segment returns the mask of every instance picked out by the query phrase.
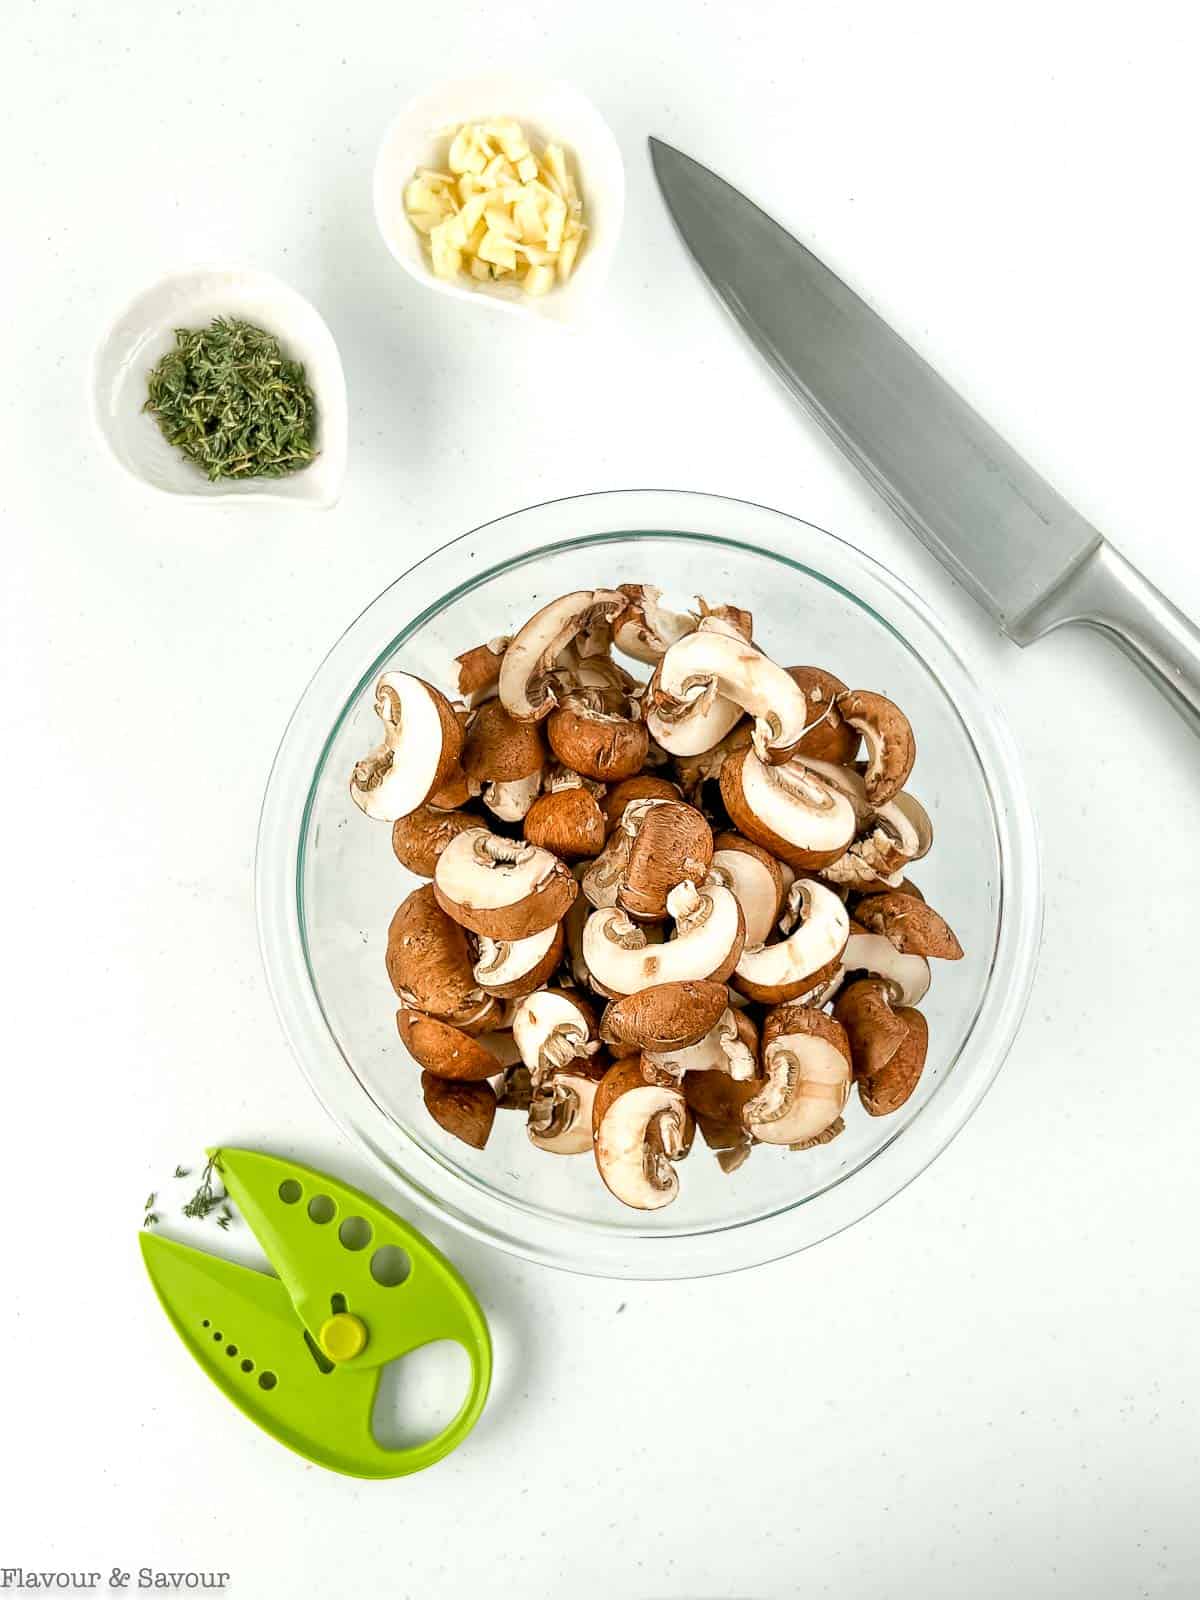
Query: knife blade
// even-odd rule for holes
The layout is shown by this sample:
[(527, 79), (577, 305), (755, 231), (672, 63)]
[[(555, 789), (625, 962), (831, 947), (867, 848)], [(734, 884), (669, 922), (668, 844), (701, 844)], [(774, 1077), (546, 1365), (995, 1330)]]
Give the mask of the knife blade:
[(865, 302), (800, 242), (731, 185), (671, 145), (649, 139), (654, 173), (679, 234), (717, 295), (773, 370), (903, 520), (1016, 643), (1025, 645), (1066, 622), (1083, 622), (1107, 633), (1145, 672), (1200, 734), (1200, 632), (1075, 510)]

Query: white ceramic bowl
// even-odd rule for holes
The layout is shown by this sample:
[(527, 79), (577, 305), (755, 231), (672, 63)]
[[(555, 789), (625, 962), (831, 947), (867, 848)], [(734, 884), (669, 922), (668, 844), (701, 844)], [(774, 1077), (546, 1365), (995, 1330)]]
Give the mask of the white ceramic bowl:
[[(584, 320), (605, 282), (616, 250), (623, 219), (625, 182), (623, 160), (612, 132), (588, 100), (564, 82), (516, 72), (495, 72), (442, 84), (408, 105), (390, 126), (379, 149), (374, 172), (374, 210), (379, 230), (390, 252), (415, 279), (438, 292), (517, 314), (569, 325)], [(432, 272), (420, 237), (407, 218), (404, 205), (405, 187), (419, 167), (444, 167), (448, 131), (459, 124), (501, 116), (516, 117), (539, 145), (548, 140), (562, 143), (571, 155), (581, 191), (587, 232), (577, 265), (568, 282), (535, 299), (524, 296), (517, 285), (480, 282), (463, 275), (453, 281), (438, 278)]]
[[(119, 316), (97, 350), (91, 379), (95, 421), (118, 462), (138, 480), (154, 489), (193, 500), (214, 500), (232, 497), (299, 504), (321, 509), (334, 505), (340, 494), (346, 471), (348, 425), (345, 377), (337, 346), (323, 318), (303, 296), (275, 277), (262, 271), (199, 269), (168, 275), (139, 295)], [(147, 374), (172, 346), (176, 327), (204, 327), (216, 316), (242, 317), (276, 335), (288, 357), (302, 362), (317, 407), (317, 457), (308, 467), (282, 478), (209, 481), (203, 472), (166, 442), (153, 417), (144, 410)]]

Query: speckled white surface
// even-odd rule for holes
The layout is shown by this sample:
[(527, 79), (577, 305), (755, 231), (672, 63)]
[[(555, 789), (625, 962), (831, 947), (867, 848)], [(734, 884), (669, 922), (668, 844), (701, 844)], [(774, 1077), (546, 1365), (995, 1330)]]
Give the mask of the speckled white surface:
[[(1195, 916), (1200, 750), (1137, 675), (1099, 640), (1068, 631), (1022, 654), (1004, 643), (761, 373), (686, 264), (653, 189), (642, 139), (655, 131), (740, 181), (852, 279), (1182, 606), (1200, 614), (1194, 487), (1197, 250), (1189, 209), (1197, 106), (1177, 6), (1150, 2), (1123, 16), (1074, 5), (822, 7), (695, 3), (351, 4), (10, 0), (0, 24), (5, 131), (3, 660), (4, 1282), (0, 1367), (6, 1465), (0, 1567), (227, 1569), (236, 1596), (895, 1596), (1182, 1596), (1200, 1589), (1200, 1317), (1197, 1045), (1177, 931)], [(460, 530), (526, 502), (596, 487), (691, 486), (773, 503), (845, 534), (916, 583), (974, 645), (1023, 748), (1043, 830), (1048, 899), (1044, 960), (1025, 1031), (981, 1113), (928, 1174), (874, 1218), (805, 1256), (738, 1279), (654, 1287), (563, 1278), (447, 1239), (493, 1318), (499, 1364), (493, 1401), (470, 1445), (421, 1479), (363, 1486), (306, 1468), (212, 1395), (151, 1304), (135, 1248), (139, 1201), (207, 1140), (262, 1141), (362, 1178), (289, 1060), (259, 976), (249, 879), (256, 812), (275, 741), (307, 675), (344, 624), (403, 567)], [(88, 429), (86, 375), (94, 341), (121, 304), (164, 269), (194, 260), (252, 261), (292, 282), (326, 317), (344, 355), (351, 410), (350, 471), (341, 503), (328, 514), (152, 501), (116, 471)], [(424, 294), (383, 250), (371, 216), (370, 163), (386, 122), (429, 81), (509, 60), (577, 82), (617, 132), (630, 177), (623, 242), (598, 325), (577, 338)]]

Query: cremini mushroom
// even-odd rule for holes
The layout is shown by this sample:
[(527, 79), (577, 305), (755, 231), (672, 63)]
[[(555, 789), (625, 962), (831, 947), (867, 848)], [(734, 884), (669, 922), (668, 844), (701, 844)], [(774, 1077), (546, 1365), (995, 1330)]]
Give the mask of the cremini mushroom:
[(954, 932), (940, 915), (922, 899), (898, 891), (894, 891), (860, 900), (855, 909), (855, 919), (871, 932), (882, 935), (903, 954), (953, 961), (963, 958), (963, 949)]
[(642, 773), (631, 778), (620, 781), (607, 791), (602, 803), (606, 827), (606, 835), (611, 833), (620, 823), (625, 810), (633, 801), (647, 799), (681, 799), (680, 787), (668, 779), (650, 773)]
[(821, 871), (821, 876), (829, 883), (859, 891), (875, 892), (900, 887), (905, 866), (925, 856), (932, 844), (932, 827), (925, 809), (914, 796), (901, 792), (875, 809), (845, 853)]
[[(716, 698), (731, 702), (753, 718), (753, 747), (761, 759), (775, 764), (787, 760), (803, 736), (809, 710), (804, 692), (786, 671), (748, 641), (705, 616), (695, 630), (670, 646), (657, 667), (647, 696), (653, 714), (652, 731), (668, 751), (673, 747), (659, 731), (659, 723), (670, 732), (687, 723), (694, 707)], [(732, 722), (717, 735), (723, 736)]]
[(594, 858), (603, 847), (606, 833), (605, 820), (596, 791), (600, 786), (589, 782), (575, 773), (561, 769), (546, 781), (544, 791), (532, 804), (525, 816), (522, 830), (526, 841), (551, 851), (565, 861)]
[(671, 890), (684, 881), (700, 882), (705, 878), (712, 857), (713, 839), (711, 828), (701, 812), (679, 800), (636, 802), (625, 809), (620, 828), (631, 835), (631, 843), (617, 890), (617, 905), (638, 920), (659, 920), (667, 914), (667, 898)]
[(843, 719), (837, 705), (838, 696), (847, 693), (847, 686), (833, 674), (819, 667), (795, 666), (787, 669), (789, 675), (803, 692), (808, 708), (808, 718), (804, 735), (798, 743), (795, 753), (807, 759), (823, 760), (838, 765), (849, 765), (857, 754), (861, 737), (859, 731)]
[(503, 1070), (503, 1063), (478, 1039), (450, 1024), (412, 1009), (399, 1010), (396, 1018), (399, 1034), (408, 1052), (420, 1066), (444, 1079), (476, 1082), (491, 1078)]
[(372, 818), (392, 822), (418, 809), (456, 774), (463, 742), (462, 727), (449, 701), (434, 687), (406, 672), (388, 671), (379, 678), (375, 690), (375, 710), (384, 726), (383, 742), (355, 765), (350, 782), (351, 797), (359, 808)]
[(595, 1016), (591, 1005), (580, 995), (556, 989), (542, 989), (523, 998), (517, 1006), (512, 1023), (512, 1033), (521, 1058), (536, 1082), (549, 1071), (568, 1067), (573, 1062), (587, 1059), (598, 1051)]
[(462, 753), (463, 771), (476, 788), (487, 808), (504, 821), (519, 821), (526, 815), (540, 790), (547, 753), (537, 725), (520, 722), (510, 716), (499, 700), (488, 700), (472, 713)]
[(500, 636), (460, 654), (455, 659), (458, 666), (458, 693), (472, 708), (497, 693), (501, 660), (510, 640), (507, 636)]
[(911, 1097), (923, 1072), (928, 1051), (928, 1028), (925, 1018), (918, 1010), (908, 1007), (897, 1008), (895, 1015), (906, 1026), (906, 1037), (885, 1065), (872, 1074), (863, 1073), (856, 1078), (859, 1096), (865, 1110), (872, 1116), (888, 1115), (897, 1110)]
[(896, 1005), (917, 1006), (928, 991), (931, 979), (929, 963), (924, 956), (901, 953), (886, 935), (869, 932), (852, 917), (849, 936), (842, 958), (842, 968), (847, 975), (866, 975), (881, 978), (887, 985)]
[(527, 1127), (528, 1137), (537, 1148), (548, 1153), (562, 1155), (584, 1154), (593, 1148), (593, 1112), (597, 1089), (609, 1066), (605, 1060), (576, 1060), (565, 1067), (552, 1069), (532, 1087)]
[(657, 664), (670, 645), (697, 627), (698, 617), (690, 613), (674, 612), (660, 605), (661, 590), (653, 585), (627, 583), (619, 586), (621, 592), (626, 598), (626, 606), (613, 623), (613, 643), (618, 650), (635, 660), (650, 665)]
[(727, 812), (740, 833), (798, 870), (817, 870), (842, 855), (855, 835), (855, 810), (845, 794), (799, 761), (773, 766), (762, 762), (753, 750), (742, 750), (729, 757), (721, 768), (721, 792)]
[(530, 618), (511, 640), (502, 659), (498, 683), (499, 697), (510, 715), (522, 721), (538, 721), (548, 715), (559, 702), (563, 679), (556, 680), (559, 658), (570, 644), (599, 626), (605, 630), (627, 605), (626, 597), (618, 591), (598, 589), (574, 592), (549, 603)]
[(680, 1183), (674, 1164), (686, 1154), (691, 1142), (692, 1120), (680, 1088), (670, 1081), (647, 1083), (639, 1059), (633, 1058), (610, 1066), (596, 1090), (593, 1107), (593, 1134), (596, 1165), (603, 1182), (617, 1199), (638, 1210), (657, 1210), (675, 1200)]
[(656, 1071), (666, 1073), (677, 1079), (693, 1073), (720, 1071), (740, 1081), (756, 1076), (758, 1060), (758, 1031), (752, 1019), (743, 1012), (727, 1006), (712, 1028), (699, 1040), (689, 1045), (660, 1051), (644, 1050), (642, 1060)]
[(562, 922), (556, 922), (536, 934), (514, 941), (496, 940), (482, 935), (478, 937), (478, 955), (473, 971), (477, 983), (484, 992), (500, 998), (517, 998), (533, 992), (548, 982), (561, 961), (564, 945)]
[(480, 818), (458, 810), (443, 810), (426, 804), (393, 823), (392, 849), (402, 865), (417, 876), (432, 878), (438, 857), (449, 842), (460, 833), (480, 826)]
[(785, 892), (784, 875), (779, 862), (760, 846), (733, 832), (722, 832), (715, 836), (709, 874), (732, 889), (741, 906), (745, 923), (745, 942), (748, 949), (766, 943), (782, 910)]
[(486, 1146), (494, 1121), (497, 1107), (495, 1094), (489, 1083), (445, 1080), (427, 1070), (422, 1073), (421, 1083), (424, 1102), (429, 1113), (444, 1130), (473, 1148), (482, 1149)]
[(872, 1079), (884, 1069), (908, 1038), (908, 1024), (894, 1010), (888, 986), (882, 979), (870, 977), (851, 982), (839, 995), (834, 1005), (834, 1016), (846, 1031), (856, 1076)]
[(449, 916), (477, 934), (500, 940), (523, 940), (561, 920), (578, 892), (578, 885), (567, 867), (548, 851), (526, 842), (511, 840), (480, 828), (459, 834), (441, 853), (436, 866), (433, 886), (438, 903)]
[(842, 1025), (822, 1012), (794, 1004), (785, 1004), (768, 1013), (763, 1030), (762, 1067), (767, 1083), (743, 1108), (743, 1120), (749, 1132), (760, 1142), (777, 1145), (805, 1144), (825, 1132), (840, 1116), (849, 1093), (852, 1071), (850, 1046)]
[(697, 596), (699, 617), (710, 629), (724, 632), (750, 643), (753, 639), (754, 622), (752, 613), (747, 609), (727, 603), (722, 603), (712, 606), (701, 596)]
[(613, 709), (578, 693), (572, 695), (549, 715), (546, 726), (548, 740), (555, 755), (565, 766), (586, 777), (606, 782), (629, 778), (641, 770), (648, 750), (649, 734), (635, 704), (626, 700)]
[(881, 694), (863, 690), (851, 690), (839, 697), (838, 709), (843, 719), (862, 734), (866, 742), (867, 764), (864, 776), (867, 794), (873, 805), (882, 805), (903, 789), (915, 763), (916, 743), (908, 717), (892, 702)]
[(600, 1037), (606, 1044), (655, 1053), (683, 1048), (695, 1044), (709, 1033), (727, 1010), (727, 993), (725, 984), (701, 979), (657, 984), (614, 1000), (607, 1006), (600, 1022)]
[(752, 726), (749, 722), (741, 721), (709, 750), (692, 756), (673, 758), (673, 767), (684, 798), (690, 803), (700, 806), (705, 796), (705, 786), (710, 783), (718, 783), (725, 761), (738, 751), (748, 748), (752, 741)]
[(617, 908), (598, 909), (590, 915), (584, 927), (583, 956), (594, 987), (611, 998), (628, 995), (655, 984), (700, 979), (725, 982), (740, 956), (744, 938), (741, 910), (733, 893), (722, 885), (685, 882), (672, 889), (667, 897), (667, 911), (676, 923), (674, 935), (663, 944), (651, 944), (644, 929)]
[(744, 948), (731, 979), (734, 986), (750, 999), (769, 1004), (795, 1000), (817, 991), (837, 970), (849, 936), (849, 919), (845, 907), (837, 895), (820, 883), (800, 877), (791, 888), (781, 925), (785, 937), (773, 942)]
[(765, 1085), (756, 1077), (739, 1080), (720, 1070), (688, 1071), (682, 1082), (685, 1100), (707, 1147), (715, 1151), (723, 1171), (730, 1173), (742, 1165), (750, 1153), (752, 1141), (743, 1119), (744, 1108)]
[(432, 883), (414, 890), (399, 906), (389, 925), (386, 959), (388, 977), (405, 1006), (459, 1023), (465, 1018), (469, 1023), (488, 1003), (473, 975), (471, 954), (465, 932), (438, 904)]

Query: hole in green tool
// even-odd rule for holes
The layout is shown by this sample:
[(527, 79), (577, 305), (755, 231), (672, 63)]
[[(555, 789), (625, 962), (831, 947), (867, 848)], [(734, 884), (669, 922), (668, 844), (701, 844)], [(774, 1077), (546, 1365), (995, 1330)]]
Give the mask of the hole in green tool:
[(279, 1199), (284, 1203), (289, 1205), (296, 1204), (300, 1199), (303, 1193), (301, 1184), (296, 1179), (287, 1179), (280, 1183), (278, 1190)]

